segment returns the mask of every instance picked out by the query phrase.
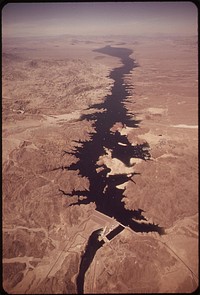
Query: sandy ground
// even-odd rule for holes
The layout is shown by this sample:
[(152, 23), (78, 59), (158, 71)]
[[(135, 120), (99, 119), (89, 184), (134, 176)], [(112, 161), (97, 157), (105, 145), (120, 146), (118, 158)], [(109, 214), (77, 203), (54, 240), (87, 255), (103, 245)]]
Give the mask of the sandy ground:
[[(79, 121), (80, 115), (93, 110), (87, 108), (92, 104), (101, 102), (110, 91), (113, 82), (108, 77), (110, 70), (120, 65), (116, 58), (107, 57), (91, 50), (108, 45), (108, 40), (102, 39), (94, 40), (90, 42), (68, 37), (43, 41), (39, 40), (8, 40), (3, 43), (3, 69), (2, 73), (3, 89), (3, 222), (3, 287), (8, 293), (15, 294), (76, 294), (76, 279), (82, 252), (92, 231), (103, 225), (92, 218), (95, 208), (94, 204), (69, 207), (78, 197), (67, 198), (62, 192), (71, 193), (73, 189), (88, 189), (89, 185), (88, 179), (80, 176), (77, 171), (70, 171), (66, 169), (72, 163), (78, 161), (75, 157), (66, 153), (72, 150), (79, 140), (89, 140), (94, 129), (92, 121)], [(85, 293), (126, 293), (193, 292), (198, 284), (198, 144), (197, 43), (192, 39), (183, 38), (162, 40), (147, 40), (139, 38), (137, 42), (129, 39), (123, 44), (117, 40), (110, 44), (134, 49), (133, 57), (139, 65), (125, 78), (125, 82), (134, 86), (126, 103), (127, 110), (134, 113), (133, 118), (140, 120), (139, 129), (121, 128), (120, 132), (126, 135), (132, 144), (148, 142), (150, 147), (151, 159), (147, 161), (132, 160), (134, 171), (142, 174), (133, 176), (135, 183), (127, 181), (124, 196), (125, 206), (130, 209), (142, 208), (148, 221), (157, 223), (166, 228), (166, 235), (160, 237), (156, 233), (144, 234), (137, 234), (127, 229), (122, 232), (98, 251), (86, 275), (85, 284)], [(133, 172), (116, 159), (112, 159), (108, 151), (100, 160), (110, 167), (112, 174), (122, 171)]]

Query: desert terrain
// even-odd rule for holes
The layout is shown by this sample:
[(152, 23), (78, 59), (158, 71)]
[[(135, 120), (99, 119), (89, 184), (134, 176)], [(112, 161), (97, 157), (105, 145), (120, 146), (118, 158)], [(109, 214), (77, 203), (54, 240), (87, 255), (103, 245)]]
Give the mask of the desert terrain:
[[(189, 293), (198, 288), (198, 109), (197, 39), (193, 38), (160, 38), (155, 39), (135, 38), (97, 38), (84, 40), (79, 37), (62, 36), (50, 39), (13, 39), (3, 40), (2, 65), (2, 153), (3, 195), (2, 203), (3, 215), (3, 289), (10, 294), (77, 294), (76, 280), (81, 259), (90, 234), (104, 225), (96, 216), (94, 202), (87, 205), (71, 206), (77, 200), (78, 196), (67, 197), (63, 192), (71, 194), (74, 190), (89, 190), (89, 180), (79, 175), (78, 171), (71, 171), (66, 168), (79, 159), (69, 153), (84, 141), (88, 141), (95, 130), (94, 121), (80, 120), (81, 115), (95, 112), (91, 105), (104, 101), (106, 96), (111, 93), (113, 82), (108, 76), (112, 69), (120, 66), (120, 61), (116, 58), (92, 51), (107, 45), (133, 49), (132, 57), (137, 64), (132, 73), (124, 78), (124, 83), (132, 86), (125, 106), (134, 119), (140, 120), (139, 128), (130, 128), (117, 123), (115, 127), (133, 144), (149, 142), (151, 159), (147, 161), (135, 161), (134, 168), (139, 174), (134, 176), (134, 182), (127, 182), (123, 200), (126, 207), (131, 210), (143, 209), (146, 220), (164, 226), (166, 234), (161, 236), (156, 233), (136, 233), (127, 228), (98, 250), (85, 276), (84, 293)], [(115, 161), (108, 159), (111, 172), (116, 170)]]

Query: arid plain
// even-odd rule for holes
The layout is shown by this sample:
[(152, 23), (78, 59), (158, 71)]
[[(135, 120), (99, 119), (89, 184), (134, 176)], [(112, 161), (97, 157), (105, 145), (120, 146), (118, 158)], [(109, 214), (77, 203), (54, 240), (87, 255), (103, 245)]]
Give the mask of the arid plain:
[[(123, 200), (127, 209), (143, 209), (146, 219), (165, 228), (166, 234), (161, 236), (155, 233), (136, 233), (127, 228), (98, 250), (86, 274), (84, 293), (182, 293), (195, 291), (198, 284), (198, 108), (197, 40), (193, 38), (112, 38), (93, 38), (85, 40), (80, 37), (64, 36), (50, 39), (14, 39), (3, 40), (2, 71), (2, 97), (3, 192), (3, 287), (9, 294), (77, 294), (76, 280), (82, 255), (90, 234), (101, 226), (95, 217), (95, 204), (68, 206), (77, 200), (77, 196), (68, 198), (62, 192), (70, 193), (74, 190), (90, 189), (88, 179), (79, 175), (77, 171), (68, 170), (69, 165), (79, 159), (65, 152), (71, 152), (80, 140), (90, 140), (94, 127), (93, 121), (80, 121), (80, 115), (94, 112), (90, 105), (104, 101), (106, 96), (111, 93), (113, 81), (108, 76), (112, 69), (121, 65), (119, 59), (98, 53), (92, 50), (108, 45), (133, 49), (132, 57), (137, 65), (129, 76), (124, 77), (124, 83), (132, 86), (125, 106), (135, 119), (140, 120), (138, 128), (123, 127), (118, 121), (114, 128), (127, 136), (131, 144), (149, 142), (151, 159), (147, 161), (139, 161), (133, 167), (139, 174), (134, 176), (134, 182), (127, 182)], [(109, 161), (115, 170), (115, 161)]]

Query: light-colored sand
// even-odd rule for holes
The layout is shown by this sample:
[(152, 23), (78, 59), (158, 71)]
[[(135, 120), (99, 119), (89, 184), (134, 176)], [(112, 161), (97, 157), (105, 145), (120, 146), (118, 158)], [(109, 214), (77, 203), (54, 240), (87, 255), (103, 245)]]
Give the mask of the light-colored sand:
[(198, 125), (189, 125), (183, 124), (179, 124), (177, 125), (171, 125), (172, 127), (181, 128), (187, 128), (198, 129)]
[[(134, 172), (134, 168), (132, 167), (126, 167), (126, 166), (123, 162), (116, 158), (112, 158), (112, 152), (109, 150), (105, 148), (105, 155), (100, 156), (98, 161), (97, 164), (101, 165), (105, 165), (112, 170), (108, 173), (107, 174), (107, 178), (109, 175), (122, 174), (129, 174)], [(135, 158), (135, 162), (133, 158), (132, 162), (133, 160), (136, 164), (136, 160)]]

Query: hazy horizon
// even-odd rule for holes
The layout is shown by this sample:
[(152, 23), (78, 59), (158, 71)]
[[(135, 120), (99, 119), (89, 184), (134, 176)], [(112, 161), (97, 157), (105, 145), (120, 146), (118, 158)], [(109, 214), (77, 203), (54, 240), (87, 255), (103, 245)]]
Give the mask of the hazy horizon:
[(65, 34), (75, 35), (90, 36), (94, 35), (98, 36), (109, 35), (143, 35), (147, 36), (162, 35), (171, 35), (188, 36), (197, 35), (197, 8), (194, 3), (189, 2), (99, 2), (53, 3), (9, 3), (4, 6), (2, 10), (2, 37), (28, 37), (57, 36)]

